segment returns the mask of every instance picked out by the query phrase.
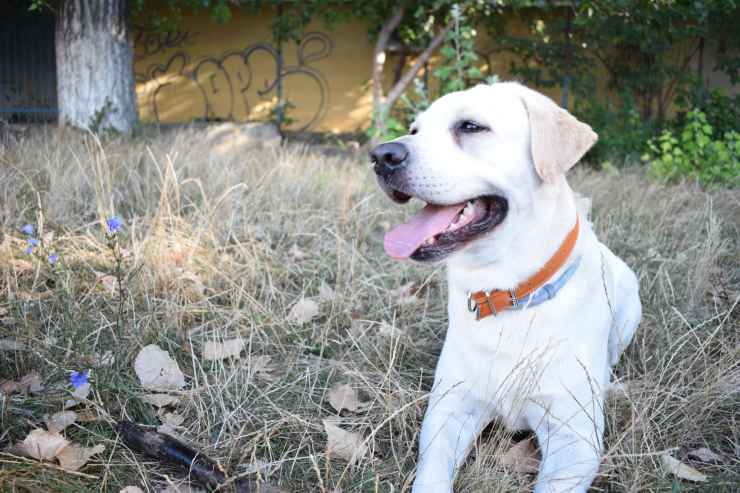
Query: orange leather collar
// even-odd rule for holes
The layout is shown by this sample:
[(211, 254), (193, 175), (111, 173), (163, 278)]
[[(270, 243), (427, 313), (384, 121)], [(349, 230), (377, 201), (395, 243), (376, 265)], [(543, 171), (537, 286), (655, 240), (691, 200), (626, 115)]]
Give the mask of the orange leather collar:
[(512, 290), (504, 290), (480, 291), (468, 294), (468, 308), (475, 313), (477, 321), (491, 315), (496, 315), (508, 309), (518, 307), (520, 302), (545, 284), (565, 263), (570, 256), (575, 246), (579, 232), (579, 221), (577, 216), (575, 224), (558, 249), (539, 271)]

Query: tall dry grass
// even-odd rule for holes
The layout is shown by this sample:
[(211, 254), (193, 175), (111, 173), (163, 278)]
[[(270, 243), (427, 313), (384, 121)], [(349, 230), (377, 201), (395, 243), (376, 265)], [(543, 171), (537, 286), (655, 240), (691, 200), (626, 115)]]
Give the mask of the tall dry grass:
[[(237, 473), (261, 477), (289, 491), (408, 491), (413, 476), (419, 427), (434, 366), (445, 332), (445, 282), (442, 269), (394, 262), (382, 254), (382, 232), (408, 212), (390, 205), (376, 187), (364, 156), (331, 156), (298, 144), (260, 150), (212, 145), (203, 129), (183, 129), (133, 140), (106, 140), (47, 130), (3, 142), (0, 158), (0, 339), (18, 341), (18, 350), (0, 350), (0, 381), (39, 370), (46, 388), (42, 393), (4, 395), (0, 404), (0, 447), (19, 440), (64, 404), (69, 371), (92, 367), (90, 402), (82, 406), (91, 419), (64, 432), (77, 443), (106, 443), (106, 451), (78, 474), (0, 453), (0, 484), (3, 491), (117, 491), (131, 483), (153, 492), (183, 477), (180, 472), (131, 453), (119, 442), (112, 424), (123, 416), (148, 425), (160, 424), (155, 407), (143, 402), (132, 363), (140, 347), (155, 342), (175, 356), (189, 381), (175, 412), (185, 417), (176, 433)], [(740, 199), (737, 190), (702, 191), (689, 185), (665, 187), (649, 184), (640, 172), (613, 175), (579, 172), (571, 177), (574, 188), (592, 197), (594, 224), (602, 240), (638, 272), (645, 315), (636, 337), (616, 370), (620, 385), (607, 401), (606, 454), (594, 491), (736, 491), (740, 480), (740, 340), (739, 325), (740, 269), (738, 262)], [(458, 480), (456, 492), (527, 491), (534, 479), (499, 466), (513, 438), (494, 423), (477, 443)], [(329, 418), (365, 437), (371, 451), (355, 466), (325, 454), (324, 419)], [(692, 464), (708, 476), (708, 483), (687, 483), (665, 474), (659, 456), (666, 451), (688, 463), (687, 451), (703, 445), (722, 455), (720, 464)], [(62, 261), (56, 271), (24, 254), (20, 225), (41, 221)], [(123, 217), (124, 288), (122, 299), (108, 276), (115, 275), (115, 262), (102, 231), (102, 219), (115, 215)], [(364, 412), (339, 416), (327, 402), (328, 388), (339, 382), (350, 383), (370, 405)], [(239, 360), (203, 361), (203, 344), (239, 336), (245, 338), (248, 347)], [(307, 323), (292, 322), (287, 314), (301, 298), (320, 299), (319, 316)], [(113, 365), (100, 364), (99, 355), (113, 351)], [(413, 282), (413, 299), (398, 289)]]

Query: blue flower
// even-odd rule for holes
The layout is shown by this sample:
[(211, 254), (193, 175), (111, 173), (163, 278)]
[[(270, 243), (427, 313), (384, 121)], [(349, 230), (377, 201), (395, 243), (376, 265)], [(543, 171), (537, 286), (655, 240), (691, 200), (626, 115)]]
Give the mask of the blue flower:
[(33, 238), (29, 238), (27, 239), (28, 247), (24, 249), (24, 252), (29, 255), (33, 253), (34, 249), (34, 247), (38, 246), (39, 243), (37, 239)]
[(53, 265), (57, 263), (58, 261), (58, 255), (54, 252), (52, 252), (48, 257), (48, 261)]
[(113, 217), (106, 220), (106, 224), (107, 230), (109, 234), (114, 234), (122, 228), (123, 224), (120, 218), (116, 217)]
[(33, 235), (34, 233), (34, 229), (33, 225), (29, 224), (26, 224), (19, 230), (29, 236)]
[(88, 383), (89, 370), (84, 370), (81, 372), (73, 371), (70, 376), (70, 382), (75, 389), (78, 389), (84, 385)]

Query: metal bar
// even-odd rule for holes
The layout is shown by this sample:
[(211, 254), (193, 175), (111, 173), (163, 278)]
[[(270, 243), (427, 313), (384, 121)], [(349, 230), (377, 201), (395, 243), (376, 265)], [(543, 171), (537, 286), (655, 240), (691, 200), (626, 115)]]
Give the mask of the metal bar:
[(57, 108), (28, 107), (27, 107), (0, 107), (0, 113), (32, 113), (55, 114), (59, 111)]

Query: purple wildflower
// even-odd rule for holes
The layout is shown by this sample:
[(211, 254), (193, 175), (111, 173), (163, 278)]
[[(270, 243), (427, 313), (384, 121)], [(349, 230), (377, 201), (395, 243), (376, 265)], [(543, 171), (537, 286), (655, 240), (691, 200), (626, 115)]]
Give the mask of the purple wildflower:
[(58, 261), (58, 255), (54, 252), (52, 252), (48, 257), (48, 259), (49, 263), (53, 265), (57, 263)]
[(29, 255), (33, 253), (34, 249), (34, 247), (38, 246), (39, 243), (37, 239), (33, 238), (29, 238), (27, 239), (28, 247), (24, 249), (24, 253), (29, 254)]
[(70, 376), (70, 382), (75, 389), (78, 389), (84, 385), (88, 383), (89, 370), (84, 370), (80, 372), (73, 371)]
[(106, 224), (107, 230), (109, 234), (114, 234), (122, 228), (123, 224), (120, 218), (116, 217), (113, 217), (106, 220)]
[(33, 225), (29, 224), (25, 224), (20, 230), (20, 231), (29, 236), (32, 236), (34, 233), (34, 229)]

